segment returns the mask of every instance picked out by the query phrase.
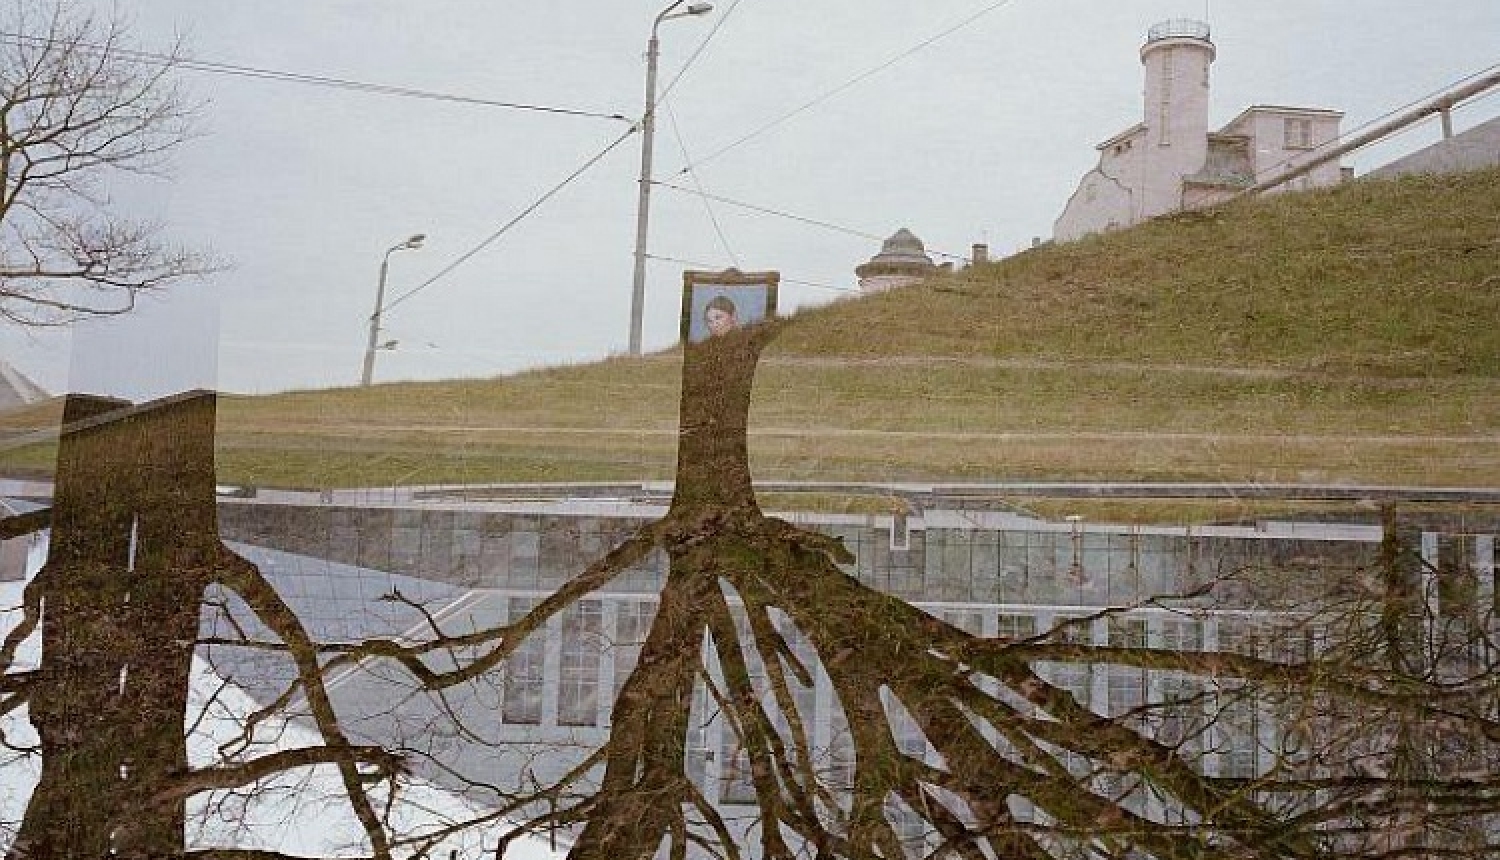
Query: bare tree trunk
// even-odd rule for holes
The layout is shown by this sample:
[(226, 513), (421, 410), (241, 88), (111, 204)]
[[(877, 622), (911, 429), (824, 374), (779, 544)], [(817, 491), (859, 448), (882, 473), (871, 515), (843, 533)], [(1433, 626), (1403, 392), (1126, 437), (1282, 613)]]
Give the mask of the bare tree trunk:
[[(43, 584), (43, 655), (37, 685), (31, 694), (30, 715), (42, 742), (42, 773), (11, 855), (18, 858), (147, 857), (183, 852), (185, 801), (155, 802), (152, 798), (187, 771), (184, 722), (201, 601), (219, 547), (214, 492), (213, 445), (215, 406), (213, 394), (195, 394), (134, 414), (113, 402), (74, 397), (68, 402), (64, 422), (75, 428), (60, 441), (50, 561), (38, 575)], [(97, 414), (110, 406), (123, 415)]]
[(771, 332), (762, 325), (685, 346), (676, 487), (665, 536), (671, 566), (658, 611), (636, 667), (616, 703), (603, 783), (588, 811), (588, 822), (569, 856), (576, 858), (651, 858), (670, 835), (672, 857), (680, 856), (686, 849), (684, 806), (692, 803), (697, 790), (687, 778), (686, 739), (693, 689), (702, 669), (701, 654), (705, 630), (704, 613), (717, 589), (729, 524), (759, 520), (749, 474), (746, 429), (752, 383), (760, 351)]
[(679, 424), (680, 434), (673, 504), (673, 514), (713, 509), (757, 511), (748, 462), (747, 429), (751, 392), (759, 354), (775, 331), (767, 326), (757, 326), (685, 345)]

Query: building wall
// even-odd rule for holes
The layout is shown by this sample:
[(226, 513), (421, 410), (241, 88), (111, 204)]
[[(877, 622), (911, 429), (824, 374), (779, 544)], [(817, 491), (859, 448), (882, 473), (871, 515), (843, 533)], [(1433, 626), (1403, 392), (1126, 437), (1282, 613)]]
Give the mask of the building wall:
[(1500, 118), (1496, 118), (1370, 172), (1369, 177), (1385, 179), (1411, 174), (1445, 174), (1500, 166)]
[(1064, 241), (1104, 232), (1134, 223), (1132, 215), (1134, 192), (1130, 186), (1109, 176), (1098, 167), (1086, 174), (1062, 214), (1054, 223), (1054, 237)]
[(923, 276), (901, 275), (879, 275), (859, 279), (858, 284), (863, 293), (876, 293), (917, 283), (923, 280)]
[(1137, 188), (1140, 187), (1146, 148), (1145, 128), (1118, 139), (1100, 148), (1099, 164), (1085, 175), (1054, 225), (1054, 236), (1063, 241), (1134, 224), (1139, 220)]
[(1228, 201), (1237, 193), (1237, 189), (1229, 189), (1218, 187), (1190, 185), (1184, 187), (1182, 194), (1183, 209), (1192, 209), (1205, 207)]
[[(867, 585), (907, 600), (1102, 606), (1192, 588), (1199, 583), (1172, 579), (1196, 570), (1231, 569), (1251, 564), (1279, 567), (1296, 562), (1349, 570), (1371, 562), (1380, 530), (1370, 526), (1314, 526), (1312, 530), (1270, 531), (1249, 527), (1190, 528), (1095, 525), (1080, 527), (984, 512), (929, 510), (898, 525), (890, 516), (808, 516), (800, 524), (842, 539), (856, 559), (849, 572)], [(225, 539), (458, 587), (550, 593), (633, 534), (647, 519), (635, 509), (615, 515), (415, 508), (367, 508), (222, 502), (218, 518)], [(665, 573), (666, 555), (657, 551), (611, 583), (614, 592), (649, 594), (659, 590)]]
[[(1251, 109), (1224, 129), (1224, 133), (1244, 135), (1251, 139), (1250, 152), (1255, 181), (1262, 181), (1294, 168), (1314, 156), (1317, 148), (1336, 139), (1339, 134), (1339, 117), (1335, 114), (1291, 110)], [(1302, 177), (1275, 190), (1283, 191), (1335, 185), (1341, 181), (1340, 163), (1336, 160), (1320, 166)]]

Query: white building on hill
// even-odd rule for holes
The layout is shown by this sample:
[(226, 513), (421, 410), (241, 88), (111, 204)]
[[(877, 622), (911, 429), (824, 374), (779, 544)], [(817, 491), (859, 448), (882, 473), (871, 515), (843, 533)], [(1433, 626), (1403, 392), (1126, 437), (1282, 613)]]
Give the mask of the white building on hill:
[[(1209, 129), (1209, 73), (1216, 54), (1207, 23), (1174, 19), (1152, 27), (1139, 55), (1145, 68), (1143, 121), (1098, 144), (1100, 163), (1085, 175), (1054, 226), (1054, 239), (1065, 240), (1127, 226), (1158, 215), (1219, 202), (1254, 184), (1298, 165), (1321, 146), (1337, 138), (1342, 113), (1325, 109), (1259, 105), (1248, 108), (1217, 132)], [(1339, 183), (1343, 171), (1335, 159), (1284, 187), (1297, 189)]]

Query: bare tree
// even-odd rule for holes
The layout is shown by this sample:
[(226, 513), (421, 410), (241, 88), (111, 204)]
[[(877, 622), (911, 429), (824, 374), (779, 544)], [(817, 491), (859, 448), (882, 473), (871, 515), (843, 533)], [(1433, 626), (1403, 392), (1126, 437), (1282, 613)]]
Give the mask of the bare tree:
[[(1026, 638), (977, 637), (851, 578), (838, 566), (853, 560), (839, 543), (761, 514), (750, 487), (744, 436), (754, 364), (770, 327), (686, 346), (676, 497), (668, 515), (622, 548), (638, 554), (641, 540), (668, 552), (671, 568), (638, 664), (621, 691), (596, 788), (535, 822), (578, 824), (575, 858), (683, 857), (690, 851), (738, 859), (752, 837), (765, 858), (1025, 857), (1292, 858), (1492, 857), (1500, 847), (1500, 787), (1493, 770), (1500, 748), (1493, 609), (1455, 601), (1441, 613), (1432, 590), (1458, 573), (1421, 565), (1388, 522), (1386, 544), (1376, 563), (1351, 572), (1287, 566), (1234, 570), (1183, 592), (1144, 597), (1188, 617), (1213, 610), (1215, 598), (1254, 602), (1266, 647), (1235, 645), (1213, 652), (1148, 647), (1146, 641), (1101, 644), (1074, 633), (1142, 607), (1116, 606)], [(757, 814), (751, 830), (727, 822), (691, 776), (688, 736), (695, 685), (706, 685), (735, 739)], [(1105, 714), (1079, 701), (1048, 669), (1068, 665), (1154, 673), (1173, 682), (1174, 695)], [(848, 726), (848, 770), (830, 773), (796, 691), (810, 687), (816, 670), (826, 673)], [(1247, 745), (1254, 754), (1250, 767), (1206, 767), (1209, 756), (1230, 759)], [(625, 559), (608, 560), (574, 585), (595, 588)], [(898, 724), (915, 733), (921, 753), (898, 737)]]
[(171, 151), (189, 136), (197, 107), (172, 80), (176, 53), (151, 59), (129, 47), (127, 28), (118, 19), (101, 19), (62, 0), (18, 0), (0, 14), (0, 316), (27, 325), (60, 324), (82, 317), (125, 313), (133, 307), (139, 292), (157, 289), (211, 268), (203, 255), (163, 243), (158, 226), (111, 212), (111, 183), (129, 175), (161, 175)]
[[(508, 627), (463, 634), (440, 630), (422, 645), (365, 642), (337, 660), (393, 661), (409, 670), (415, 691), (447, 691), (499, 669), (521, 639), (658, 548), (671, 564), (638, 662), (621, 689), (605, 746), (547, 787), (493, 794), (524, 831), (576, 827), (575, 858), (738, 857), (898, 858), (911, 857), (1136, 858), (1494, 857), (1500, 786), (1492, 773), (1500, 749), (1493, 610), (1431, 600), (1430, 590), (1456, 573), (1423, 566), (1390, 523), (1379, 559), (1354, 571), (1293, 564), (1230, 570), (1175, 594), (1144, 595), (1138, 605), (1108, 607), (1028, 637), (981, 638), (855, 580), (840, 567), (853, 559), (840, 543), (762, 514), (751, 489), (745, 435), (755, 363), (775, 325), (745, 330), (685, 348), (678, 473), (672, 509)], [(1253, 623), (1217, 650), (1153, 648), (1145, 641), (1099, 642), (1079, 633), (1149, 605), (1192, 619), (1227, 607), (1255, 608)], [(754, 825), (728, 821), (694, 774), (690, 740), (698, 690), (706, 688), (738, 751), (732, 764), (755, 806)], [(1079, 699), (1054, 670), (1060, 666), (1153, 675), (1173, 693), (1104, 712)], [(799, 694), (825, 673), (847, 727), (840, 767), (814, 745), (811, 714)], [(442, 652), (464, 655), (456, 668), (435, 670), (431, 658)]]

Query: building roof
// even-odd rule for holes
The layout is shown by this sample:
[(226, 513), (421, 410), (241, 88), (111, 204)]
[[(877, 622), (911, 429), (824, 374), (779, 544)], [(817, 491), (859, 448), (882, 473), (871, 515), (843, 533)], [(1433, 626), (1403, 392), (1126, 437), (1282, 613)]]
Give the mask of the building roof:
[(1103, 150), (1132, 137), (1144, 132), (1146, 129), (1144, 122), (1136, 124), (1096, 145), (1095, 149)]
[(1285, 115), (1309, 117), (1335, 118), (1342, 118), (1345, 114), (1341, 111), (1322, 108), (1269, 105), (1250, 105), (1221, 128), (1229, 129), (1253, 113), (1269, 113)]
[(926, 253), (923, 242), (908, 229), (903, 227), (883, 242), (881, 251), (867, 262), (856, 268), (856, 274), (861, 277), (877, 274), (926, 274), (936, 270), (936, 265)]

